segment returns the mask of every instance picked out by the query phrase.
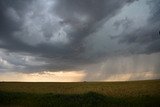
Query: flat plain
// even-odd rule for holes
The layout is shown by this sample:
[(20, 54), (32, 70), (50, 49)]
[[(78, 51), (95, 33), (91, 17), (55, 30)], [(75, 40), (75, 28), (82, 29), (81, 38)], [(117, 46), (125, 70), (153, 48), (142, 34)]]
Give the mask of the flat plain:
[(148, 80), (144, 81), (139, 81), (117, 82), (0, 82), (0, 107), (53, 107), (108, 107), (134, 107), (132, 106), (141, 107), (160, 107), (160, 80)]

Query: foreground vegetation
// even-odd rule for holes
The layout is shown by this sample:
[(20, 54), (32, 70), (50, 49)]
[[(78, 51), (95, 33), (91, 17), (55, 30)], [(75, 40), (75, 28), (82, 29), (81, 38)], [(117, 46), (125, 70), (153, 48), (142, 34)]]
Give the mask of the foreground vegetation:
[(19, 107), (23, 106), (36, 107), (69, 107), (107, 107), (105, 106), (112, 107), (118, 106), (122, 107), (126, 106), (151, 107), (159, 107), (160, 105), (160, 80), (155, 80), (151, 81), (143, 81), (121, 82), (84, 82), (62, 83), (55, 83), (49, 82), (51, 83), (40, 82), (36, 83), (28, 82), (0, 82), (0, 106), (13, 107)]

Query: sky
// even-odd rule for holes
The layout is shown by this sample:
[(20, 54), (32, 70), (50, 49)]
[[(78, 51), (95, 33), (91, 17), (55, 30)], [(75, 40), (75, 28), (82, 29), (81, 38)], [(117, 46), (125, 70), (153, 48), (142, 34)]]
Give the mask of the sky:
[(160, 79), (160, 0), (0, 0), (0, 81), (36, 81), (66, 82), (89, 81), (122, 81), (137, 80)]

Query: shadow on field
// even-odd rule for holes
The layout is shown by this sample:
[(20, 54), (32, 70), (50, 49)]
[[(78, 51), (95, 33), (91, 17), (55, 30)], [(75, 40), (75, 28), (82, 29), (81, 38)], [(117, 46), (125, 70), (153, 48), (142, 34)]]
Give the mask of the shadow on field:
[(91, 92), (86, 93), (82, 94), (55, 94), (51, 93), (45, 94), (39, 94), (12, 92), (0, 92), (0, 106), (7, 107), (19, 107), (23, 106), (35, 107), (74, 107), (107, 107), (105, 106), (111, 107), (115, 107), (126, 106), (131, 107), (129, 106), (150, 107), (156, 107), (160, 106), (159, 98), (160, 98), (159, 96), (150, 96), (132, 97), (120, 97), (122, 98), (115, 97), (111, 97), (100, 94), (99, 93)]

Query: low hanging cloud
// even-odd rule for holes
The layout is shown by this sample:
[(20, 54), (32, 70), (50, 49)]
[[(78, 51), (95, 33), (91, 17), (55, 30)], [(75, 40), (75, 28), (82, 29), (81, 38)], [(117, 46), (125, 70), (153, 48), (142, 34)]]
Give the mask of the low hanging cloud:
[[(83, 0), (79, 1), (73, 0), (32, 0), (28, 1), (14, 0), (1, 0), (0, 3), (0, 42), (0, 72), (5, 71), (32, 72), (41, 72), (46, 70), (53, 71), (75, 71), (84, 70), (88, 73), (93, 72), (87, 68), (93, 65), (96, 67), (101, 68), (101, 64), (109, 60), (114, 62), (114, 57), (131, 57), (135, 55), (154, 55), (158, 58), (160, 50), (160, 42), (159, 27), (160, 23), (159, 18), (159, 0), (140, 0), (142, 1), (134, 0), (103, 0), (99, 1), (95, 0)], [(156, 61), (159, 60), (152, 57), (154, 60), (151, 65), (158, 70), (158, 66), (154, 66), (160, 63)], [(102, 73), (106, 72), (114, 73), (111, 69), (106, 68)], [(115, 71), (119, 72), (118, 67)], [(156, 72), (158, 71), (154, 70), (152, 71)], [(122, 69), (121, 71), (125, 73)], [(122, 66), (118, 64), (117, 65)]]
[(25, 73), (30, 72), (33, 70), (41, 70), (46, 64), (47, 66), (47, 61), (46, 63), (44, 59), (43, 61), (40, 57), (31, 55), (26, 53), (21, 53), (9, 52), (5, 50), (2, 50), (1, 48), (0, 53), (0, 70), (1, 72), (10, 71), (15, 72), (19, 71), (21, 72), (28, 71)]

